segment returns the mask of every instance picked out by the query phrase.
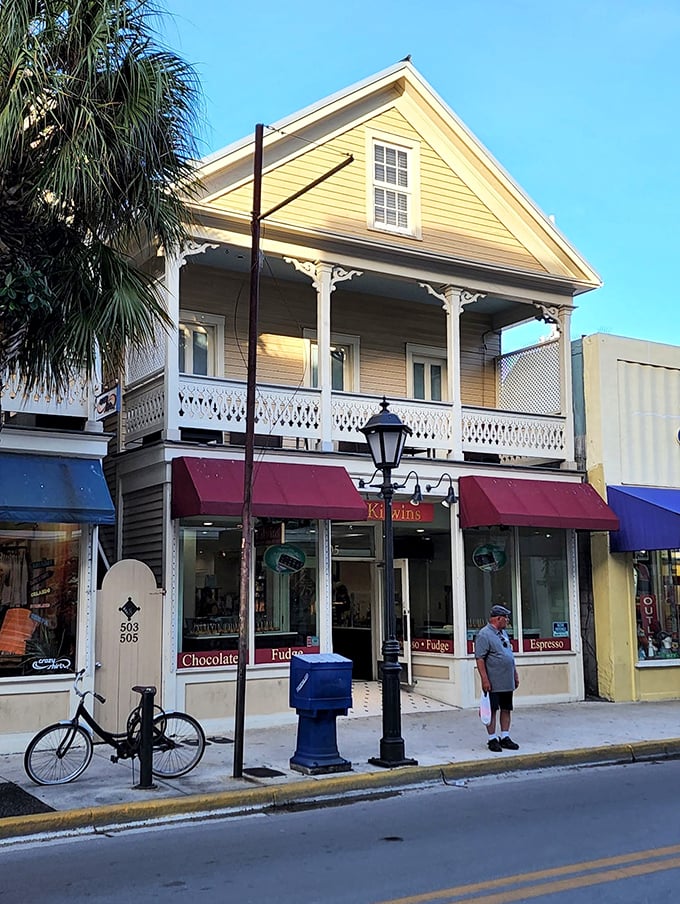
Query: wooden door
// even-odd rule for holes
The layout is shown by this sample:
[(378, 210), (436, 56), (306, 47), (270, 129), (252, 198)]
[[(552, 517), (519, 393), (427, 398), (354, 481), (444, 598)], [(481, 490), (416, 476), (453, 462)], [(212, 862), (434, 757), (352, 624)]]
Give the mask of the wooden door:
[(162, 614), (164, 595), (157, 587), (153, 573), (145, 563), (129, 559), (114, 564), (105, 577), (97, 597), (97, 609), (95, 646), (97, 662), (102, 664), (95, 672), (95, 690), (106, 698), (106, 705), (96, 703), (95, 716), (109, 730), (124, 731), (128, 713), (139, 701), (139, 694), (131, 692), (134, 685), (152, 685), (157, 688), (156, 703), (160, 704), (162, 676)]

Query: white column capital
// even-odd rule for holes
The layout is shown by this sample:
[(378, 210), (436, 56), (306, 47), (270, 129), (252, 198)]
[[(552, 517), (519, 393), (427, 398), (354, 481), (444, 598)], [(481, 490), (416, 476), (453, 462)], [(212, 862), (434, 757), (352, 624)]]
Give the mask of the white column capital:
[[(562, 334), (565, 321), (565, 314), (570, 314), (570, 309), (561, 307), (557, 305), (546, 304), (539, 302), (532, 302), (533, 306), (542, 313), (540, 317), (545, 322), (554, 326), (558, 333)], [(568, 316), (566, 321), (568, 323)]]
[(354, 270), (349, 270), (331, 263), (323, 261), (301, 261), (297, 259), (289, 257), (284, 257), (284, 261), (290, 264), (297, 270), (310, 278), (314, 289), (318, 291), (325, 276), (328, 280), (328, 287), (330, 292), (333, 292), (337, 283), (362, 275), (362, 271)]
[(203, 253), (209, 249), (217, 249), (221, 246), (216, 243), (208, 243), (210, 242), (199, 243), (192, 241), (188, 241), (182, 248), (168, 255), (165, 249), (161, 246), (158, 250), (158, 256), (169, 258), (171, 257), (176, 259), (180, 268), (185, 265), (187, 257)]
[(283, 260), (294, 267), (299, 272), (309, 277), (312, 282), (313, 289), (319, 290), (319, 276), (316, 264), (311, 261), (303, 261), (290, 257), (284, 257)]
[(437, 291), (429, 283), (419, 283), (428, 293), (442, 302), (442, 306), (447, 314), (456, 313), (460, 315), (466, 305), (476, 302), (479, 299), (485, 297), (485, 293), (476, 292), (463, 288), (451, 285), (447, 285), (443, 286), (443, 291)]
[(355, 276), (361, 276), (364, 271), (352, 270), (347, 270), (339, 266), (332, 266), (331, 273), (331, 283), (330, 288), (331, 292), (335, 290), (336, 284), (340, 282), (350, 280)]

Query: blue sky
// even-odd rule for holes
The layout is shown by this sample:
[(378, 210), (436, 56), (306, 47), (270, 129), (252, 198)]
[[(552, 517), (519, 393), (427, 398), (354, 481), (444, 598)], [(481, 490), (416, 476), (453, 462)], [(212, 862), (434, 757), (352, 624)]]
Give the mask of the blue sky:
[[(559, 228), (602, 277), (605, 287), (579, 298), (572, 323), (572, 337), (599, 331), (680, 345), (679, 295), (676, 276), (679, 254), (680, 176), (680, 0), (392, 0), (372, 5), (358, 0), (331, 3), (309, 0), (262, 0), (251, 4), (229, 0), (157, 0), (173, 17), (164, 24), (166, 42), (196, 67), (203, 87), (206, 119), (202, 150), (207, 154), (251, 133), (257, 121), (268, 125), (381, 70), (410, 54), (416, 68), (546, 215), (553, 215)], [(537, 323), (525, 340), (531, 341), (546, 329)]]

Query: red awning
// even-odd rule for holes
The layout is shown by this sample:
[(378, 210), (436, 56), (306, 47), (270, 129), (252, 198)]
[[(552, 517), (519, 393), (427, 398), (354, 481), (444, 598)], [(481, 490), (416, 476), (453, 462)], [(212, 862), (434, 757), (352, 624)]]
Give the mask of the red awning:
[[(253, 500), (252, 511), (255, 516), (268, 517), (364, 521), (367, 517), (367, 507), (344, 468), (336, 466), (294, 464), (273, 462), (256, 462), (254, 466)], [(243, 506), (244, 462), (236, 460), (178, 457), (172, 461), (172, 517), (177, 518), (201, 515), (241, 515)]]
[(464, 476), (459, 479), (460, 511), (460, 523), (463, 528), (500, 525), (563, 528), (591, 530), (617, 530), (619, 525), (618, 518), (592, 486), (587, 484), (545, 480)]

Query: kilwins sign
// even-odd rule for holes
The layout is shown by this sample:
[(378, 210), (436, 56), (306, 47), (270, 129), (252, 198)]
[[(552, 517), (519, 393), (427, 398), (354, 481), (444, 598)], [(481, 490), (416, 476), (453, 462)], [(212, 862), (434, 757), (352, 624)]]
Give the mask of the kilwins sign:
[[(433, 522), (434, 518), (434, 503), (422, 503), (418, 505), (403, 501), (394, 501), (392, 505), (392, 518), (394, 522), (427, 523)], [(385, 503), (381, 500), (376, 501), (367, 501), (368, 511), (367, 520), (383, 520), (385, 513)]]

